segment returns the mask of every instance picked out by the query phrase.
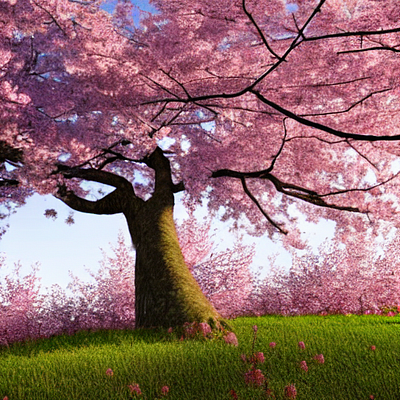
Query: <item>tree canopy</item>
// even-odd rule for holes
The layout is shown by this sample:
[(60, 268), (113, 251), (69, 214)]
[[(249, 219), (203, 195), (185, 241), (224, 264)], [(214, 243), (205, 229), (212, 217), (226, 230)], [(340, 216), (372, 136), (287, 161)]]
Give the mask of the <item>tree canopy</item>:
[(289, 211), (293, 204), (312, 221), (327, 217), (336, 221), (338, 238), (345, 239), (350, 233), (371, 231), (376, 234), (389, 225), (397, 227), (399, 154), (399, 9), (397, 1), (323, 0), (286, 1), (281, 0), (151, 1), (158, 13), (141, 13), (140, 25), (135, 25), (133, 19), (134, 5), (128, 1), (118, 1), (112, 14), (103, 10), (101, 1), (65, 0), (10, 0), (0, 2), (0, 193), (3, 204), (22, 201), (29, 193), (52, 194), (65, 199), (67, 192), (83, 198), (86, 194), (79, 185), (83, 178), (119, 187), (122, 177), (131, 182), (136, 178), (134, 189), (136, 197), (148, 200), (154, 191), (154, 171), (149, 160), (158, 145), (170, 162), (174, 192), (185, 190), (188, 207), (192, 207), (207, 198), (210, 214), (223, 209), (225, 219), (232, 217), (241, 225), (245, 216), (250, 222), (249, 232), (257, 235), (280, 232), (288, 243), (301, 247), (296, 219)]

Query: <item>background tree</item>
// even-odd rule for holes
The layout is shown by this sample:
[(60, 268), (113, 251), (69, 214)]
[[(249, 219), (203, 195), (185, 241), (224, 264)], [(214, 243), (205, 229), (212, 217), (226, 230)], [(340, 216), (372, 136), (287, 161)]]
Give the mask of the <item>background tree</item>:
[[(8, 148), (18, 150), (17, 168), (1, 179), (14, 182), (11, 188), (15, 200), (23, 200), (27, 190), (55, 195), (75, 210), (99, 214), (124, 213), (136, 249), (135, 284), (137, 326), (180, 324), (184, 321), (218, 319), (219, 315), (206, 299), (187, 268), (180, 250), (172, 217), (175, 193), (185, 190), (187, 206), (192, 209), (206, 198), (211, 215), (222, 207), (224, 220), (231, 218), (241, 221), (249, 233), (260, 235), (267, 231), (273, 238), (279, 232), (287, 245), (304, 246), (290, 208), (293, 204), (313, 222), (325, 217), (336, 221), (336, 240), (345, 243), (354, 233), (370, 230), (376, 235), (384, 231), (388, 222), (397, 228), (399, 111), (398, 56), (399, 9), (395, 0), (382, 2), (311, 0), (286, 4), (280, 0), (203, 2), (159, 0), (152, 2), (160, 12), (143, 19), (140, 28), (134, 28), (131, 2), (119, 1), (112, 16), (101, 10), (99, 2), (36, 0), (10, 0), (1, 2), (0, 13), (1, 44), (0, 107), (1, 140)], [(95, 202), (88, 202), (80, 185), (82, 179), (111, 185), (116, 190)], [(2, 185), (3, 200), (8, 201), (10, 185)]]

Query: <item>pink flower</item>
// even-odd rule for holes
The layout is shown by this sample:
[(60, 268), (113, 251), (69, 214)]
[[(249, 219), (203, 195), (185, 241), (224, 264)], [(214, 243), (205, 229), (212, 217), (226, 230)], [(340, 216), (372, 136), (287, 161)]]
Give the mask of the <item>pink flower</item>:
[(373, 345), (369, 348), (371, 348), (371, 350), (375, 351), (376, 350), (376, 346), (374, 345)]
[(236, 335), (232, 332), (227, 332), (229, 333), (225, 336), (223, 338), (227, 344), (231, 344), (235, 346), (238, 346), (238, 341)]
[(128, 385), (129, 390), (130, 389), (132, 395), (135, 391), (136, 394), (141, 395), (142, 393), (140, 389), (138, 384), (134, 383), (136, 384), (132, 384)]
[(257, 325), (255, 325), (252, 327), (254, 332), (256, 333), (258, 330), (258, 329)]
[(261, 352), (259, 352), (255, 354), (256, 360), (260, 363), (264, 363), (265, 359), (264, 354)]
[(319, 314), (322, 316), (328, 315), (327, 314), (327, 312), (325, 311), (323, 311)]
[(297, 393), (296, 389), (294, 385), (290, 385), (285, 387), (285, 397), (287, 397), (291, 399), (295, 399), (297, 395)]
[(113, 376), (113, 370), (109, 368), (108, 368), (106, 372), (106, 375), (111, 376)]
[(171, 326), (168, 330), (168, 333), (172, 333), (173, 332), (173, 328)]
[(396, 314), (392, 311), (391, 311), (387, 313), (387, 316), (395, 316)]
[(271, 342), (270, 344), (269, 342), (269, 346), (272, 348), (273, 348), (277, 345), (276, 344), (275, 342)]
[(162, 395), (167, 395), (167, 394), (169, 391), (169, 387), (167, 386), (163, 386), (161, 390)]
[(265, 378), (260, 369), (256, 369), (253, 367), (252, 369), (248, 371), (245, 375), (245, 383), (248, 385), (255, 384), (256, 386), (260, 386), (264, 383), (265, 379)]
[(264, 354), (262, 352), (258, 352), (256, 353), (250, 357), (250, 362), (254, 364), (259, 363), (264, 363), (265, 359)]
[(235, 391), (236, 390), (231, 389), (233, 390), (230, 390), (229, 394), (231, 395), (233, 400), (238, 400), (238, 396)]
[(211, 327), (206, 323), (200, 323), (199, 326), (199, 330), (203, 335), (205, 338), (207, 334), (212, 333)]
[(374, 399), (374, 396), (372, 395), (370, 395), (370, 399)]
[(7, 396), (6, 396), (2, 399), (5, 400), (9, 400)]
[(313, 358), (319, 362), (319, 363), (323, 364), (324, 362), (324, 358), (323, 354), (318, 354), (320, 355), (315, 355)]
[(306, 363), (306, 361), (301, 361), (300, 366), (303, 370), (307, 372), (308, 371), (308, 367)]
[(302, 349), (306, 348), (305, 347), (305, 346), (304, 342), (300, 341), (299, 343), (298, 341), (298, 346)]

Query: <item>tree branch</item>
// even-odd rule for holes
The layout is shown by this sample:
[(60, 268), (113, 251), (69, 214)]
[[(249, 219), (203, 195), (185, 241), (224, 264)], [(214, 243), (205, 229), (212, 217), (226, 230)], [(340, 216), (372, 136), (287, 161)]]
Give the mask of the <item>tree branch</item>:
[(285, 109), (277, 104), (267, 99), (256, 90), (252, 89), (251, 92), (256, 95), (257, 98), (265, 104), (278, 111), (284, 115), (302, 124), (331, 134), (339, 137), (356, 140), (369, 141), (395, 141), (400, 140), (400, 135), (395, 135), (391, 136), (385, 135), (380, 136), (370, 135), (365, 135), (342, 132), (316, 122), (311, 121), (295, 114), (290, 111)]
[(322, 195), (320, 195), (314, 191), (292, 184), (283, 182), (270, 173), (266, 170), (251, 172), (240, 172), (227, 169), (221, 169), (212, 173), (212, 178), (223, 177), (233, 177), (241, 180), (244, 191), (249, 196), (269, 222), (275, 226), (280, 232), (282, 230), (264, 211), (261, 206), (248, 189), (245, 182), (245, 178), (256, 178), (269, 180), (275, 187), (277, 191), (291, 197), (293, 197), (320, 207), (352, 212), (363, 213), (357, 208), (349, 207), (326, 203), (321, 197), (344, 193), (348, 191), (354, 191), (359, 190), (366, 191), (372, 189), (378, 185), (368, 189), (355, 189)]
[(113, 173), (90, 168), (88, 169), (68, 167), (69, 166), (61, 165), (57, 165), (58, 168), (55, 174), (59, 173), (63, 175), (67, 179), (78, 178), (82, 179), (96, 182), (112, 186), (116, 188), (125, 189), (133, 188), (132, 187), (131, 183), (126, 179)]
[(303, 41), (314, 41), (318, 40), (336, 38), (340, 37), (365, 36), (376, 35), (380, 35), (400, 32), (400, 28), (394, 28), (390, 29), (374, 31), (369, 31), (347, 32), (342, 32), (334, 34), (330, 34), (312, 37), (303, 37)]
[(268, 43), (266, 38), (265, 36), (251, 14), (247, 9), (245, 4), (246, 0), (242, 0), (242, 7), (245, 13), (250, 20), (252, 24), (253, 24), (262, 40), (265, 46), (271, 54), (279, 60), (281, 59), (273, 50)]
[(14, 187), (19, 185), (19, 181), (12, 179), (8, 179), (0, 177), (0, 187)]
[(248, 196), (255, 204), (260, 211), (268, 221), (269, 222), (281, 233), (285, 235), (287, 235), (287, 231), (282, 229), (277, 223), (275, 223), (263, 209), (257, 200), (249, 190), (246, 184), (245, 179), (244, 177), (241, 177), (241, 181), (244, 191)]
[(74, 210), (82, 212), (101, 215), (101, 214), (112, 215), (110, 214), (122, 213), (124, 209), (121, 203), (121, 197), (118, 189), (112, 192), (101, 199), (96, 201), (89, 201), (79, 197), (75, 195), (73, 191), (67, 190), (66, 186), (64, 185), (59, 187), (59, 189), (55, 197), (59, 199)]

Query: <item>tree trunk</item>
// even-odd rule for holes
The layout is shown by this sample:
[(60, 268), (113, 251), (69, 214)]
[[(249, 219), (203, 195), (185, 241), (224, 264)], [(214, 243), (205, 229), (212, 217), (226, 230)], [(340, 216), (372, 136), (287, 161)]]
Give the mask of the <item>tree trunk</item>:
[(174, 192), (181, 190), (183, 185), (173, 185), (169, 161), (164, 155), (158, 147), (151, 155), (144, 160), (149, 167), (155, 169), (155, 187), (152, 197), (146, 202), (136, 196), (131, 183), (122, 177), (103, 170), (60, 167), (59, 171), (66, 178), (78, 178), (113, 185), (117, 189), (95, 203), (78, 197), (64, 186), (60, 188), (57, 197), (72, 208), (79, 211), (97, 214), (108, 214), (121, 213), (125, 215), (136, 252), (135, 279), (135, 315), (136, 327), (169, 327), (182, 325), (186, 322), (208, 322), (212, 327), (219, 326), (217, 321), (221, 319), (219, 314), (205, 296), (186, 265), (180, 248), (173, 218)]
[(167, 327), (181, 325), (185, 322), (209, 322), (209, 319), (218, 319), (219, 315), (204, 295), (185, 263), (179, 244), (173, 218), (173, 204), (156, 204), (152, 199), (145, 203), (134, 220), (134, 228), (137, 233), (132, 236), (137, 238), (134, 243), (136, 250), (135, 281), (135, 303), (136, 327), (149, 327), (160, 326)]

